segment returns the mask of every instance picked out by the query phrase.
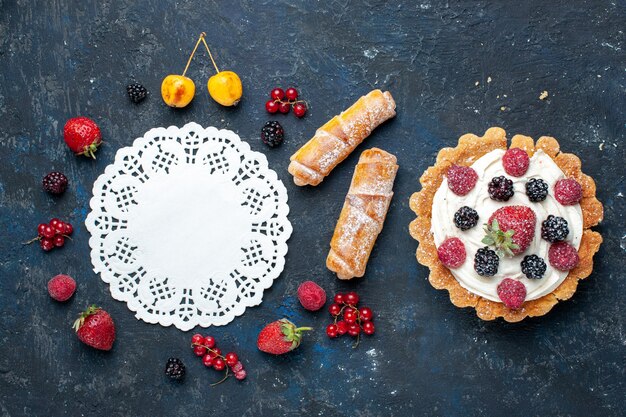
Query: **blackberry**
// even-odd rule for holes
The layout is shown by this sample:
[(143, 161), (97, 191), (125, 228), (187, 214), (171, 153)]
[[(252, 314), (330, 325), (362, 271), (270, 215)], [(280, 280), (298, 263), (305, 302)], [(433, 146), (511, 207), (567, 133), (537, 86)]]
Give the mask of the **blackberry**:
[(479, 217), (478, 213), (473, 209), (467, 206), (462, 206), (454, 215), (454, 222), (456, 226), (460, 229), (464, 231), (474, 227), (477, 224)]
[(135, 103), (138, 103), (145, 99), (147, 95), (147, 91), (145, 87), (140, 84), (136, 83), (132, 83), (126, 87), (129, 98)]
[(48, 174), (43, 178), (42, 183), (44, 190), (52, 194), (62, 194), (66, 189), (68, 185), (68, 179), (63, 173), (54, 171)]
[(546, 271), (547, 266), (545, 262), (542, 258), (534, 254), (525, 256), (521, 262), (521, 269), (528, 279), (538, 279), (542, 278)]
[(278, 146), (283, 142), (284, 138), (284, 131), (281, 125), (276, 121), (267, 121), (261, 131), (261, 138), (264, 143), (272, 148)]
[(542, 238), (549, 242), (553, 243), (559, 241), (564, 241), (569, 233), (568, 222), (564, 218), (556, 216), (550, 215), (542, 223), (541, 234)]
[(481, 276), (492, 276), (496, 274), (498, 270), (499, 262), (499, 258), (495, 251), (492, 250), (487, 247), (478, 249), (476, 253), (474, 260), (474, 268), (477, 273)]
[(548, 184), (540, 178), (530, 178), (526, 184), (526, 193), (528, 197), (531, 202), (540, 202), (545, 200), (548, 194)]
[(513, 185), (513, 181), (503, 176), (499, 176), (492, 178), (488, 185), (488, 192), (490, 196), (493, 200), (500, 201), (508, 201), (514, 194)]
[(165, 374), (172, 379), (179, 380), (183, 378), (185, 374), (185, 367), (183, 363), (180, 359), (172, 357), (168, 359), (165, 369)]

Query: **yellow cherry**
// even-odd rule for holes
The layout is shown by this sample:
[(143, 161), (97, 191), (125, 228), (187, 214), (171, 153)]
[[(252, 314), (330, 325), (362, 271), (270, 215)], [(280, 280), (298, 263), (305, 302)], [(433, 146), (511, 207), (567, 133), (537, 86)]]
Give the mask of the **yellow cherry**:
[(199, 37), (192, 52), (189, 57), (185, 68), (182, 75), (171, 74), (165, 77), (161, 86), (161, 92), (163, 100), (169, 107), (180, 108), (187, 106), (192, 100), (195, 94), (195, 84), (191, 79), (185, 76), (194, 55), (200, 43), (206, 35), (203, 31)]
[(207, 84), (207, 88), (210, 95), (216, 102), (224, 106), (234, 106), (238, 104), (242, 96), (243, 90), (242, 84), (240, 78), (235, 72), (229, 71), (220, 71), (215, 62), (209, 47), (204, 38), (201, 39), (205, 46), (216, 71), (216, 74), (209, 78)]
[(193, 99), (195, 92), (195, 84), (191, 79), (185, 76), (171, 74), (164, 78), (161, 88), (161, 92), (163, 100), (169, 107), (180, 108), (187, 106)]
[(242, 96), (242, 84), (238, 75), (231, 71), (221, 71), (209, 78), (207, 86), (210, 96), (218, 103), (224, 106), (233, 106), (238, 104)]

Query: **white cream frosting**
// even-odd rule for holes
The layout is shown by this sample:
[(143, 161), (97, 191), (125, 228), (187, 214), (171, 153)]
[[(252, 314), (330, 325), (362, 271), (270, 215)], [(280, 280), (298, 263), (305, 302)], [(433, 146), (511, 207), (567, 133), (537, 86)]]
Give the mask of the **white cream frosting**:
[[(461, 286), (475, 294), (493, 301), (500, 302), (497, 292), (497, 286), (506, 277), (517, 279), (523, 282), (527, 290), (526, 300), (533, 300), (550, 293), (562, 283), (568, 273), (554, 269), (548, 262), (548, 252), (550, 243), (541, 238), (541, 224), (550, 214), (564, 218), (568, 223), (569, 232), (566, 241), (578, 249), (583, 229), (582, 212), (579, 204), (568, 206), (561, 205), (554, 197), (553, 188), (556, 181), (565, 177), (562, 171), (550, 157), (541, 150), (536, 151), (531, 159), (529, 169), (523, 177), (513, 177), (505, 173), (501, 160), (506, 151), (499, 149), (490, 152), (480, 158), (471, 166), (479, 176), (476, 186), (466, 196), (457, 196), (449, 188), (445, 177), (434, 197), (432, 211), (432, 231), (437, 248), (448, 237), (459, 237), (465, 246), (467, 256), (465, 262), (458, 268), (450, 270)], [(537, 220), (533, 242), (525, 252), (516, 256), (500, 258), (497, 275), (490, 277), (479, 276), (474, 269), (474, 257), (478, 249), (485, 246), (481, 241), (485, 234), (483, 227), (493, 212), (502, 206), (523, 205), (530, 207), (535, 213)], [(488, 194), (488, 184), (492, 177), (503, 175), (513, 181), (515, 193), (513, 197), (506, 202), (493, 201)], [(529, 279), (522, 273), (520, 264), (524, 256), (534, 254), (544, 259), (548, 268), (541, 279)], [(453, 220), (455, 212), (463, 206), (467, 206), (477, 211), (479, 215), (478, 225), (464, 232), (456, 227)], [(541, 178), (549, 185), (548, 197), (542, 202), (531, 202), (526, 195), (525, 185), (529, 178)]]

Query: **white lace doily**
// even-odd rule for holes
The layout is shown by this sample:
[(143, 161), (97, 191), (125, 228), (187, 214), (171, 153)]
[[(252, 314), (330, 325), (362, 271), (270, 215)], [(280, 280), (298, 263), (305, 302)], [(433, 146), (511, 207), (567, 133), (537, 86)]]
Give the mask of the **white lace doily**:
[(86, 225), (90, 233), (91, 258), (94, 269), (110, 287), (111, 295), (118, 300), (125, 301), (138, 318), (148, 322), (188, 330), (196, 326), (224, 325), (243, 313), (247, 307), (257, 305), (262, 301), (263, 292), (283, 270), (287, 244), (293, 228), (287, 218), (288, 210), (286, 189), (273, 170), (269, 169), (265, 155), (254, 151), (233, 132), (189, 123), (183, 127), (155, 128), (133, 142), (133, 146), (118, 150), (115, 160), (95, 182)]

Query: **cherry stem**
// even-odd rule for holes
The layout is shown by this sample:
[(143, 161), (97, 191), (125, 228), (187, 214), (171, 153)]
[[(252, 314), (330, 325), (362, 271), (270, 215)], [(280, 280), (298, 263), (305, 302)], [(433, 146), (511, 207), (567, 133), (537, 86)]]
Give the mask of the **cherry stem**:
[(352, 347), (353, 349), (357, 348), (360, 342), (360, 331), (358, 335), (357, 333), (357, 339), (355, 345), (354, 343)]
[(42, 240), (40, 236), (37, 237), (32, 239), (28, 241), (23, 243), (23, 245), (28, 245), (34, 243), (36, 241)]
[(210, 384), (211, 387), (218, 385), (224, 382), (229, 376), (229, 369), (227, 365), (225, 374), (224, 376), (220, 381)]
[(217, 73), (219, 73), (220, 72), (216, 64), (209, 47), (204, 38), (203, 36), (201, 39), (204, 44), (204, 45), (206, 48), (213, 65)]
[(188, 60), (185, 68), (182, 74), (183, 78), (184, 77), (189, 67), (193, 57), (194, 56), (199, 45), (206, 35), (203, 31), (199, 37), (191, 54)]
[[(212, 387), (220, 384), (226, 380), (229, 376), (229, 367), (226, 363), (225, 374), (224, 376), (220, 381), (210, 384)], [(192, 346), (200, 346), (205, 348), (209, 351), (213, 353), (215, 353), (215, 351), (207, 346), (200, 343), (192, 343)], [(219, 357), (226, 361), (225, 357), (217, 353), (216, 357)]]

